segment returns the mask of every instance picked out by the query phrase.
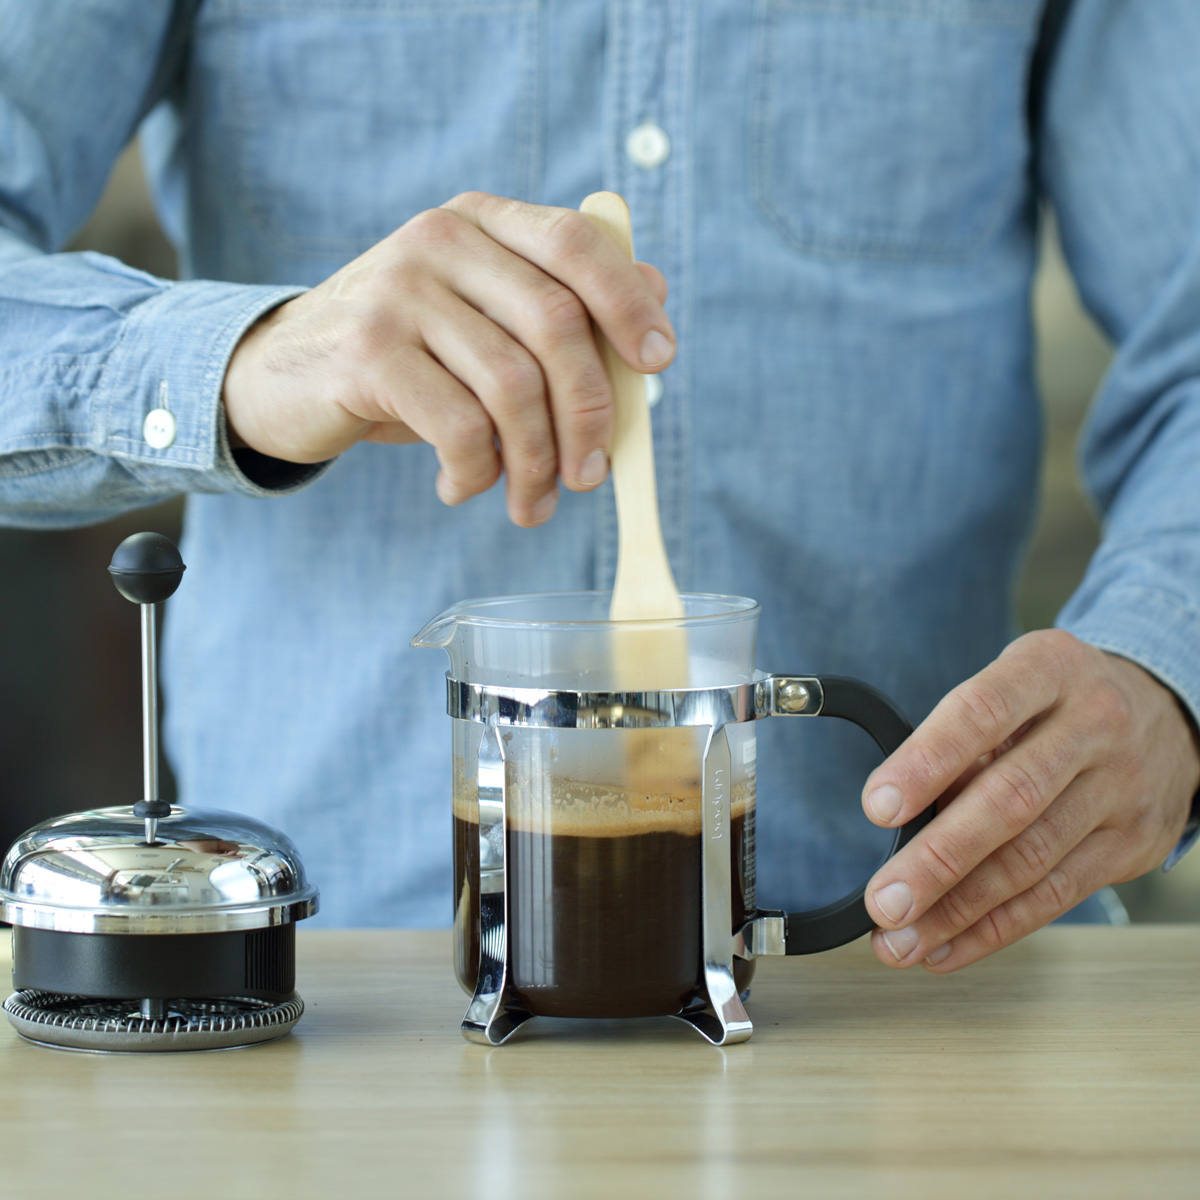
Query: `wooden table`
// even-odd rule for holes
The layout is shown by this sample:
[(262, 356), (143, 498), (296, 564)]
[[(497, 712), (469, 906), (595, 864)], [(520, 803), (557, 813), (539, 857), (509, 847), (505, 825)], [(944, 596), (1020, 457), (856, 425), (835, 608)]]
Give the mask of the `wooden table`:
[(506, 1046), (490, 1050), (464, 1042), (457, 1029), (466, 1001), (451, 976), (447, 933), (299, 931), (299, 985), (308, 1008), (294, 1034), (276, 1043), (231, 1053), (108, 1056), (48, 1050), (23, 1041), (0, 1021), (0, 1195), (6, 1200), (46, 1197), (260, 1198), (278, 1196), (347, 1200), (369, 1197), (617, 1198), (728, 1197), (1016, 1198), (1200, 1196), (1200, 926), (1047, 929), (997, 957), (952, 977), (890, 972), (876, 964), (865, 941), (814, 959), (762, 960), (749, 1009), (757, 1029), (751, 1042), (720, 1051), (677, 1021), (532, 1022)]

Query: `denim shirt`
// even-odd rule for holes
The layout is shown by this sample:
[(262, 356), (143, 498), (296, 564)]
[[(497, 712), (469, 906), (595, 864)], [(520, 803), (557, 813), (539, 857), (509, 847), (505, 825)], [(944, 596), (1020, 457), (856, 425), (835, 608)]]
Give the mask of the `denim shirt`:
[[(262, 313), (327, 276), (418, 212), (470, 188), (571, 208), (602, 187), (629, 199), (638, 255), (664, 271), (680, 347), (652, 413), (665, 544), (682, 589), (753, 596), (763, 604), (757, 664), (767, 671), (858, 675), (892, 695), (916, 720), (1015, 637), (1014, 586), (1035, 518), (1042, 422), (1034, 381), (1030, 295), (1039, 190), (1053, 203), (1080, 294), (1118, 348), (1081, 445), (1087, 482), (1106, 518), (1103, 545), (1058, 623), (1081, 638), (1143, 664), (1200, 716), (1200, 7), (1191, 0), (1079, 0), (1060, 45), (1035, 153), (1024, 106), (1041, 0), (206, 0), (197, 6), (145, 0), (0, 0), (0, 508), (7, 523), (48, 528), (97, 520), (186, 491), (185, 582), (166, 612), (165, 732), (184, 803), (241, 809), (283, 828), (299, 844), (331, 924), (445, 924), (450, 917), (450, 740), (440, 655), (409, 648), (411, 635), (440, 609), (473, 595), (611, 587), (617, 546), (611, 487), (563, 496), (555, 519), (534, 531), (509, 524), (499, 488), (454, 510), (437, 503), (431, 447), (358, 445), (327, 466), (295, 470), (230, 454), (219, 400), (224, 367), (239, 337)], [(769, 722), (759, 731), (758, 897), (773, 907), (820, 904), (871, 874), (888, 837), (861, 816), (859, 788), (878, 755), (859, 731), (835, 722)], [(91, 210), (117, 154), (139, 127), (161, 219), (180, 249), (185, 281), (159, 281), (103, 256), (57, 252)], [(147, 442), (143, 421), (164, 397), (178, 427), (170, 446)]]

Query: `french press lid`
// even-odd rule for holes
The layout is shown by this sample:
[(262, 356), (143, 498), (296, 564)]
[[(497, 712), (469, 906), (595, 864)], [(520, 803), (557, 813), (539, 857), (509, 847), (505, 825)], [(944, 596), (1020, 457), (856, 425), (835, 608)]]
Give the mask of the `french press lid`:
[(0, 918), (16, 926), (76, 933), (207, 933), (254, 929), (290, 923), (308, 917), (317, 910), (317, 889), (307, 881), (297, 849), (285, 835), (244, 815), (218, 810), (169, 807), (169, 815), (158, 818), (154, 843), (145, 840), (144, 819), (130, 806), (94, 809), (53, 818), (27, 831), (9, 850), (0, 868)]

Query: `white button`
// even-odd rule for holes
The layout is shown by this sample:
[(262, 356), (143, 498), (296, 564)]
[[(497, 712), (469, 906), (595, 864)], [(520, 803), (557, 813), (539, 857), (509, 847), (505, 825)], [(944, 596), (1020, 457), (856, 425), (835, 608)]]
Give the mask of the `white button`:
[(146, 415), (143, 426), (143, 435), (146, 442), (155, 449), (164, 449), (172, 445), (176, 436), (176, 420), (171, 412), (162, 408), (156, 408)]
[(626, 145), (627, 154), (635, 164), (645, 169), (651, 169), (660, 165), (666, 160), (670, 152), (670, 141), (666, 133), (657, 125), (652, 122), (645, 122), (631, 131), (627, 138)]
[(655, 407), (661, 398), (663, 393), (663, 384), (659, 375), (645, 375), (645, 379), (646, 401), (649, 408)]

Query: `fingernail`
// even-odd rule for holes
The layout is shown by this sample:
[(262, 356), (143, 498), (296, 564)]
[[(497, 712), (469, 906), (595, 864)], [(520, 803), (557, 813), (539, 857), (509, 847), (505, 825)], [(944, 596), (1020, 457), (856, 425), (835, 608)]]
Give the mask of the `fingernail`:
[(931, 966), (936, 965), (945, 960), (950, 954), (952, 950), (952, 943), (948, 942), (932, 951), (926, 957), (924, 962)]
[(531, 519), (536, 526), (544, 523), (552, 517), (556, 509), (558, 501), (557, 491), (552, 491), (543, 496), (536, 502), (531, 510)]
[(579, 470), (578, 482), (585, 486), (593, 487), (601, 483), (608, 474), (609, 462), (607, 454), (602, 449), (595, 449), (584, 458)]
[(879, 821), (886, 824), (892, 823), (898, 815), (903, 805), (903, 797), (898, 788), (893, 785), (887, 784), (874, 789), (868, 794), (867, 801), (871, 810)]
[(883, 938), (896, 960), (901, 961), (916, 947), (920, 939), (920, 935), (912, 926), (893, 931), (883, 931)]
[(652, 330), (646, 334), (641, 343), (640, 354), (642, 364), (647, 367), (657, 367), (664, 363), (670, 358), (672, 351), (672, 344), (660, 331)]
[(878, 907), (890, 921), (897, 922), (903, 921), (914, 903), (910, 887), (904, 881), (899, 881), (880, 889), (874, 897)]

